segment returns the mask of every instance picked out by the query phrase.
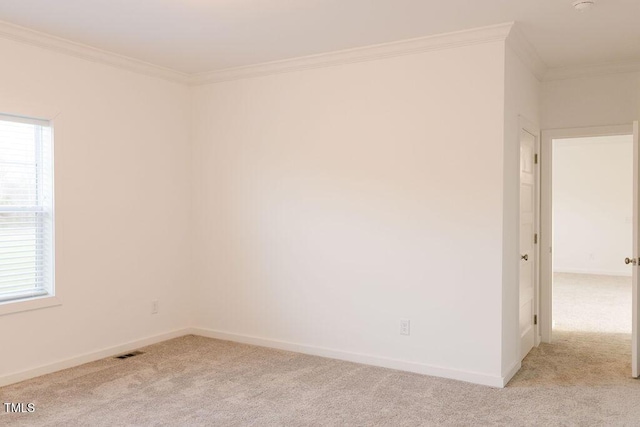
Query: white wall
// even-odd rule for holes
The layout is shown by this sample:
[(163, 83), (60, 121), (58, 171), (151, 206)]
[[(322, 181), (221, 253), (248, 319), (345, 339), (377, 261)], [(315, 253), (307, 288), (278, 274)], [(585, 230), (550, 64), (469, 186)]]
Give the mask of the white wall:
[[(248, 336), (334, 350), (334, 354), (365, 354), (443, 370), (447, 376), (459, 371), (497, 379), (501, 374), (504, 70), (504, 41), (285, 74), (213, 84), (195, 89), (195, 147), (196, 255), (202, 277), (196, 283), (196, 327), (227, 333), (235, 339)], [(399, 319), (411, 318), (411, 337), (399, 336)]]
[(633, 149), (631, 136), (615, 136), (611, 137), (565, 139), (554, 140), (553, 188), (554, 244), (553, 259), (555, 272), (564, 272), (631, 276), (631, 269), (622, 262), (632, 251), (632, 201)]
[[(17, 103), (45, 104), (63, 113), (56, 122), (58, 283), (64, 302), (62, 306), (0, 317), (0, 331), (7, 346), (0, 353), (0, 377), (193, 325), (204, 331), (239, 340), (255, 339), (268, 344), (289, 343), (325, 354), (498, 385), (517, 361), (517, 192), (518, 114), (538, 120), (538, 83), (502, 41), (190, 88), (3, 40), (0, 50), (7, 65), (0, 69), (0, 107), (9, 113)], [(399, 318), (412, 319), (411, 337), (399, 336)], [(160, 299), (160, 316), (149, 315), (151, 299)]]
[[(190, 320), (190, 231), (189, 227), (190, 185), (190, 150), (189, 131), (190, 95), (187, 87), (26, 45), (0, 39), (0, 112), (12, 113), (26, 105), (60, 112), (55, 128), (56, 184), (56, 281), (63, 302), (62, 306), (0, 316), (0, 379), (19, 372), (189, 326)], [(160, 314), (150, 315), (151, 299), (160, 300)]]
[(544, 82), (542, 86), (542, 129), (554, 129), (629, 124), (635, 120), (640, 120), (640, 73), (620, 73), (602, 76), (586, 77)]
[(507, 376), (520, 361), (519, 302), (519, 226), (520, 140), (521, 126), (528, 125), (538, 126), (540, 119), (540, 83), (507, 42), (505, 61), (504, 155), (503, 170), (504, 175), (503, 236), (503, 255), (502, 330), (502, 375)]

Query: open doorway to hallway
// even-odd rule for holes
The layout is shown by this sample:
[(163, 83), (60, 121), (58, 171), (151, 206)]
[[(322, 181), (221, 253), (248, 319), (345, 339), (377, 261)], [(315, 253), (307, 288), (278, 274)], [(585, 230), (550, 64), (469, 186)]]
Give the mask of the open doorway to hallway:
[(632, 322), (631, 297), (632, 288), (631, 268), (623, 263), (632, 251), (633, 155), (633, 139), (631, 135), (608, 136), (558, 139), (553, 141), (552, 201), (553, 229), (553, 268), (552, 301), (554, 338), (563, 333), (588, 334), (595, 340), (609, 340), (613, 334), (622, 339), (630, 340)]
[(543, 341), (550, 344), (544, 344), (537, 356), (544, 359), (547, 372), (538, 374), (553, 381), (597, 385), (607, 385), (630, 380), (632, 353), (632, 268), (624, 263), (625, 258), (632, 256), (634, 187), (633, 138), (626, 127), (614, 128), (611, 134), (597, 128), (597, 136), (589, 136), (589, 130), (556, 132), (557, 137), (548, 135), (547, 144), (551, 170), (543, 174), (547, 195), (543, 218), (547, 229), (552, 231), (551, 236), (543, 234), (543, 247), (553, 252), (543, 259), (547, 264), (543, 267), (550, 287), (543, 287)]
[(541, 262), (540, 321), (541, 345), (526, 357), (519, 378), (534, 379), (539, 383), (609, 386), (632, 381), (632, 362), (635, 356), (633, 340), (632, 277), (632, 267), (625, 264), (625, 257), (635, 257), (633, 220), (636, 201), (633, 196), (637, 191), (634, 160), (637, 156), (635, 149), (634, 126), (621, 125), (595, 128), (544, 130), (542, 140), (541, 185), (541, 235), (540, 244)]

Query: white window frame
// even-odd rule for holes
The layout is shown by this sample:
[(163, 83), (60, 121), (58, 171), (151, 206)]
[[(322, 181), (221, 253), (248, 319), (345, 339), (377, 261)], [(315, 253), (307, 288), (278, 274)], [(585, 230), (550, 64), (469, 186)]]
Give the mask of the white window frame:
[(0, 316), (15, 313), (62, 305), (56, 283), (56, 231), (55, 206), (56, 193), (55, 180), (55, 153), (54, 146), (55, 133), (54, 120), (59, 117), (59, 113), (53, 113), (51, 109), (41, 109), (31, 107), (27, 108), (22, 107), (17, 109), (9, 108), (4, 108), (0, 104), (0, 116), (8, 117), (16, 121), (39, 123), (46, 122), (51, 129), (51, 160), (50, 169), (52, 184), (51, 216), (50, 220), (52, 225), (51, 236), (52, 241), (51, 258), (51, 281), (45, 292), (36, 294), (32, 296), (0, 301)]

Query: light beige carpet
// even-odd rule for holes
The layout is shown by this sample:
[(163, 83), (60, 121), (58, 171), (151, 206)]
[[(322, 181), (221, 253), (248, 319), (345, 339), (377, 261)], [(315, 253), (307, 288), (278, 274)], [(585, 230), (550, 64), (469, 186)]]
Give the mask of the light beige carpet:
[[(0, 406), (0, 425), (32, 426), (341, 426), (501, 425), (506, 426), (640, 426), (640, 381), (630, 378), (630, 335), (625, 333), (555, 330), (554, 343), (533, 349), (524, 361), (522, 369), (504, 390), (328, 359), (193, 336), (179, 338), (142, 349), (143, 355), (123, 360), (109, 358), (0, 389), (0, 401), (5, 402), (33, 402), (37, 406), (34, 413), (6, 414)], [(581, 310), (574, 302), (586, 296), (578, 294), (584, 290), (573, 277), (566, 281), (575, 290), (565, 292), (564, 303), (569, 310)], [(590, 308), (582, 303), (582, 317)], [(604, 297), (597, 291), (591, 296)]]
[(37, 412), (14, 415), (0, 413), (0, 425), (23, 426), (208, 426), (263, 426), (376, 425), (399, 426), (440, 425), (501, 425), (508, 426), (541, 425), (640, 425), (640, 382), (630, 378), (628, 335), (599, 335), (561, 332), (553, 345), (540, 345), (525, 359), (523, 368), (504, 390), (328, 359), (192, 336), (183, 337), (145, 348), (145, 354), (125, 360), (106, 359), (0, 389), (0, 399), (4, 402), (35, 402)]
[(554, 273), (553, 303), (554, 326), (556, 330), (595, 332), (631, 333), (632, 308), (631, 303), (631, 277), (625, 277), (576, 274)]

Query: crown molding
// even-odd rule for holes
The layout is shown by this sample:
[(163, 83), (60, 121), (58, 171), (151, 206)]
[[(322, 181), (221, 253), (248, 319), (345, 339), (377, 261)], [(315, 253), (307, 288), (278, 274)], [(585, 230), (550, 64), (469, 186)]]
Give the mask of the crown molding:
[(182, 72), (61, 38), (6, 22), (0, 20), (0, 38), (32, 45), (83, 59), (174, 82), (192, 85), (200, 85), (269, 75), (387, 58), (499, 41), (505, 41), (507, 46), (512, 49), (539, 80), (544, 82), (585, 77), (592, 77), (623, 73), (640, 72), (640, 61), (615, 62), (582, 66), (575, 66), (548, 68), (540, 58), (534, 47), (524, 36), (516, 23), (512, 22), (467, 30), (331, 52), (209, 72), (191, 74)]
[(508, 47), (512, 49), (525, 65), (534, 75), (539, 81), (542, 81), (547, 71), (548, 67), (542, 60), (534, 47), (526, 38), (520, 29), (518, 24), (514, 23), (508, 36), (506, 43)]
[(20, 42), (47, 49), (91, 61), (105, 64), (142, 74), (178, 83), (189, 83), (191, 79), (189, 74), (184, 73), (100, 49), (29, 29), (2, 21), (0, 21), (0, 38)]
[(640, 61), (632, 61), (614, 62), (582, 66), (576, 66), (552, 68), (548, 70), (545, 74), (543, 81), (553, 81), (571, 79), (583, 77), (596, 77), (614, 74), (640, 72)]
[(513, 22), (508, 23), (430, 36), (331, 52), (247, 66), (231, 68), (212, 72), (193, 74), (191, 80), (191, 85), (200, 85), (269, 75), (294, 71), (298, 71), (387, 58), (466, 46), (506, 40), (513, 26)]

